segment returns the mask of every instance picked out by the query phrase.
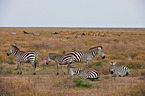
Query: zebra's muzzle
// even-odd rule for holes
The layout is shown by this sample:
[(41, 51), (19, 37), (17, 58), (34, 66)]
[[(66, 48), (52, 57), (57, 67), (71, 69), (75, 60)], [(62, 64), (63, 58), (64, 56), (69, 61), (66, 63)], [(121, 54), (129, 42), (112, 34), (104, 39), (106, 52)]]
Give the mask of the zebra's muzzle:
[(111, 71), (109, 72), (112, 74), (115, 72)]
[(49, 63), (50, 62), (46, 62), (47, 66)]
[(103, 60), (105, 58), (105, 54), (102, 58)]

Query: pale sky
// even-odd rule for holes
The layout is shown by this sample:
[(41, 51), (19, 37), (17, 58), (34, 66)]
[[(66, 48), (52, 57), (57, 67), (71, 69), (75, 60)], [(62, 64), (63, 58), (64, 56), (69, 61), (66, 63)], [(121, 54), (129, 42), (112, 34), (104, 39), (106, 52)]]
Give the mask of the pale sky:
[(145, 29), (145, 0), (0, 0), (0, 27), (144, 27)]

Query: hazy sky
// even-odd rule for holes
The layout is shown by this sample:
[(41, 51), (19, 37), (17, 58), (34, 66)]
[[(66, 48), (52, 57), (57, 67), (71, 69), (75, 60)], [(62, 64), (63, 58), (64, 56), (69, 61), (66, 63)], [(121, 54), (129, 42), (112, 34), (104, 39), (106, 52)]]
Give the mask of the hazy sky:
[(9, 26), (14, 27), (12, 26), (19, 27), (70, 27), (145, 27), (145, 0), (0, 0), (0, 27), (11, 27)]

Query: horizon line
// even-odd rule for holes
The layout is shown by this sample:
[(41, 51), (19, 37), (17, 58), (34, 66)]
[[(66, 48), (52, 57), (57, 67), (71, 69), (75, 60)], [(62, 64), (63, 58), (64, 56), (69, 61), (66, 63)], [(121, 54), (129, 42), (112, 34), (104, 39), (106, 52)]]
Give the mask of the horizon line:
[(145, 28), (145, 26), (137, 26), (131, 27), (133, 26), (0, 26), (0, 28), (4, 27), (11, 28), (12, 27), (17, 28), (15, 27), (22, 28)]

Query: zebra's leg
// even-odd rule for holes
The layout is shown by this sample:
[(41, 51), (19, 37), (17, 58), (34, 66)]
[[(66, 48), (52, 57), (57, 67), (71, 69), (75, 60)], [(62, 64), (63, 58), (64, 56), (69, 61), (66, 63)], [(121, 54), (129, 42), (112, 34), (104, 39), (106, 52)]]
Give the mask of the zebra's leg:
[(17, 74), (19, 74), (19, 70), (20, 62), (17, 62), (18, 66), (17, 65), (18, 70)]
[(22, 63), (20, 61), (19, 65), (20, 63), (21, 70), (20, 74), (22, 74)]
[(59, 73), (59, 64), (57, 62), (57, 76)]
[(127, 71), (126, 76), (129, 76), (129, 73)]
[(65, 76), (65, 72), (62, 65), (61, 66), (64, 74)]
[(87, 60), (85, 67), (85, 71), (87, 69), (90, 61), (91, 60)]
[(35, 68), (35, 62), (33, 61), (31, 61), (31, 63), (33, 67), (33, 75), (36, 75)]
[(71, 64), (68, 64), (67, 68), (68, 72), (68, 75), (71, 77), (72, 76), (70, 72), (70, 68)]

